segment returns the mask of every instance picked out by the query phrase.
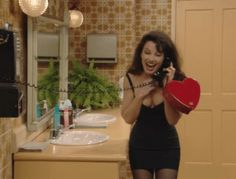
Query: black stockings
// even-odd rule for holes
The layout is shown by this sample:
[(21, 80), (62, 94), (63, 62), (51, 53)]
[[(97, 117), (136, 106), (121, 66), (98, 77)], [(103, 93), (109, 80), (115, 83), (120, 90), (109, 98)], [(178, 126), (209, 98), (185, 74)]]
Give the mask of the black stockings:
[(133, 173), (133, 178), (136, 179), (153, 179), (153, 172), (148, 170), (142, 169), (136, 169), (132, 171)]
[(177, 170), (171, 169), (159, 169), (161, 170), (157, 170), (155, 174), (156, 175), (156, 179), (177, 179)]
[[(177, 170), (171, 169), (160, 169), (155, 171), (155, 179), (177, 179)], [(136, 179), (154, 179), (154, 171), (150, 170), (142, 169), (136, 169), (132, 171), (133, 173), (133, 178)]]

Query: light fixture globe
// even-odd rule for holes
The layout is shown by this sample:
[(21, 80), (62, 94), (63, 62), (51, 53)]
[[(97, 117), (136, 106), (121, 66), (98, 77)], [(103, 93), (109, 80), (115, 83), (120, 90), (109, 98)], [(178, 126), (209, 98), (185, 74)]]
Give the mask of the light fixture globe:
[(83, 14), (78, 10), (69, 10), (70, 20), (70, 27), (75, 28), (76, 28), (82, 25), (83, 21)]
[(35, 17), (42, 15), (46, 10), (48, 6), (48, 0), (19, 0), (19, 3), (20, 7), (24, 13), (28, 15), (28, 16)]

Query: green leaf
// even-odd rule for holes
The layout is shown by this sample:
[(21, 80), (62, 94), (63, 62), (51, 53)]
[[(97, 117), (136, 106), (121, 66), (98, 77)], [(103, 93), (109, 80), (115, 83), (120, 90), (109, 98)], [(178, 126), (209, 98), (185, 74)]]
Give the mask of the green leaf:
[(59, 73), (58, 68), (56, 63), (50, 62), (49, 65), (47, 73), (42, 76), (39, 77), (38, 84), (38, 101), (40, 102), (43, 100), (47, 100), (47, 101), (49, 108), (53, 107), (57, 102), (59, 98), (59, 92), (58, 94), (59, 84)]
[(77, 61), (73, 61), (72, 64), (72, 68), (70, 72), (69, 73), (69, 79), (68, 77), (71, 92), (70, 92), (69, 96), (72, 101), (72, 103), (76, 104), (76, 106), (85, 107), (91, 107), (92, 109), (105, 108), (111, 107), (116, 105), (119, 104), (119, 93), (116, 86), (112, 83), (105, 77), (99, 74), (94, 67), (94, 63), (90, 63), (88, 67), (83, 66)]

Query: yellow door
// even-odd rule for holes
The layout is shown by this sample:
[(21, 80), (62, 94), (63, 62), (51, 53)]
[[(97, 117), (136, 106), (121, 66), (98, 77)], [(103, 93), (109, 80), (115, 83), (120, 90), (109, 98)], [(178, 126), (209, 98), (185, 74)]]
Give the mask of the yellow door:
[(177, 127), (179, 131), (182, 147), (182, 155), (179, 179), (236, 179), (236, 0), (176, 0), (176, 42), (183, 60), (183, 68), (188, 76), (192, 77), (199, 81), (201, 86), (201, 95), (200, 102), (195, 111), (192, 111), (189, 115), (185, 115)]

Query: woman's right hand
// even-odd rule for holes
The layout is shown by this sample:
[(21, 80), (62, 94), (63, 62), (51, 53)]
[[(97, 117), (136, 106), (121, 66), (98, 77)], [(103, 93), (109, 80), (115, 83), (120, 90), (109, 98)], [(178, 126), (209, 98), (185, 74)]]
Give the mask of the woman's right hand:
[(148, 94), (156, 88), (155, 84), (152, 82), (154, 80), (150, 79), (149, 80), (145, 80), (142, 84), (146, 84), (145, 85), (135, 88), (135, 93), (136, 97), (141, 98), (139, 99), (144, 99)]

